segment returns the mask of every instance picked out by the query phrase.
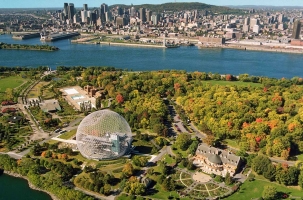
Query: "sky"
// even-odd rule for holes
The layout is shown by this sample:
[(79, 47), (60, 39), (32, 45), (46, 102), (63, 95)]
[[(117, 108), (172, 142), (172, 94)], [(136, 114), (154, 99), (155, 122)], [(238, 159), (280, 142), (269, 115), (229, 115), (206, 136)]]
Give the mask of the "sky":
[[(75, 7), (82, 7), (83, 3), (87, 3), (89, 7), (99, 7), (103, 2), (109, 5), (116, 4), (125, 4), (129, 5), (132, 4), (136, 5), (148, 3), (155, 4), (160, 4), (170, 2), (174, 2), (174, 0), (168, 0), (170, 1), (162, 0), (152, 0), (154, 1), (146, 0), (90, 0), (0, 0), (0, 8), (38, 8), (59, 7), (63, 7), (64, 2), (70, 3), (74, 3)], [(201, 0), (203, 1), (195, 0), (176, 0), (176, 2), (198, 2), (215, 5), (261, 5), (284, 6), (303, 6), (303, 0), (233, 0), (229, 1), (225, 0)]]

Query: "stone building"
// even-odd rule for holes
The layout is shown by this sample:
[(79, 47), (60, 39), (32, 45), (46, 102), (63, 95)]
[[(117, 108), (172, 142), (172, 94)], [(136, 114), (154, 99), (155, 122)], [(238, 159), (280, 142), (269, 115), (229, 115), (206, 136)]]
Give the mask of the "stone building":
[(196, 155), (194, 158), (194, 164), (202, 170), (203, 172), (211, 174), (213, 173), (224, 177), (226, 176), (227, 172), (232, 176), (234, 176), (238, 169), (241, 164), (241, 158), (232, 153), (228, 151), (222, 150), (208, 145), (204, 143), (201, 143), (198, 147), (196, 151)]

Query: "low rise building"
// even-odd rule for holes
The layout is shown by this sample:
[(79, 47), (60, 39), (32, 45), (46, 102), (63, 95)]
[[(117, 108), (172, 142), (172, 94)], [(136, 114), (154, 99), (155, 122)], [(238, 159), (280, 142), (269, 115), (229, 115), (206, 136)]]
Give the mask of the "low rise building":
[(201, 170), (206, 173), (219, 175), (225, 177), (228, 172), (233, 177), (238, 170), (241, 164), (241, 158), (232, 153), (228, 151), (222, 150), (208, 145), (204, 143), (201, 143), (198, 147), (196, 151), (196, 155), (194, 158), (194, 162), (193, 162), (198, 168), (199, 166)]

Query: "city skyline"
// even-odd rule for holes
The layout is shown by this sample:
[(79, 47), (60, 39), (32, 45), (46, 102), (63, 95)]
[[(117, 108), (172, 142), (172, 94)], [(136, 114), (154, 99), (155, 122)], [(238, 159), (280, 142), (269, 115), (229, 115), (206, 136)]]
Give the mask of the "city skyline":
[[(235, 0), (231, 2), (227, 2), (223, 0), (206, 0), (198, 2), (203, 3), (220, 6), (233, 5), (253, 5), (276, 6), (303, 6), (303, 2), (300, 0), (288, 0), (290, 1), (277, 0), (273, 3), (274, 2), (268, 3), (267, 1), (257, 0)], [(45, 0), (41, 1), (31, 0), (24, 1), (22, 0), (8, 1), (10, 0), (2, 0), (2, 4), (1, 8), (39, 8), (58, 7), (62, 7), (63, 3), (68, 1), (60, 0), (47, 1)], [(69, 3), (74, 3), (76, 7), (82, 7), (83, 4), (88, 4), (89, 7), (99, 7), (103, 2), (109, 5), (118, 4), (125, 4), (129, 5), (132, 4), (136, 5), (145, 4), (151, 4), (150, 1), (144, 0), (134, 0), (127, 2), (120, 0), (115, 1), (111, 0), (96, 1), (94, 0), (73, 0)], [(167, 3), (172, 1), (155, 0), (152, 4), (160, 4)], [(175, 1), (179, 3), (184, 2), (195, 2), (191, 0), (183, 0), (181, 1)]]

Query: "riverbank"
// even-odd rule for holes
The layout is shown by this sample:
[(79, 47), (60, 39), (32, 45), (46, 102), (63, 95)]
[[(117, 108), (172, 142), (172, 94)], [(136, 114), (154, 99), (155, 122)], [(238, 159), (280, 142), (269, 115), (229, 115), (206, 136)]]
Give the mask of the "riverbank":
[(23, 176), (19, 174), (12, 172), (8, 171), (4, 171), (4, 174), (6, 174), (10, 176), (16, 177), (17, 178), (21, 178), (27, 180), (29, 187), (34, 190), (40, 191), (46, 193), (54, 200), (59, 200), (59, 198), (58, 198), (53, 194), (48, 191), (41, 189), (33, 185), (26, 176)]
[(101, 44), (99, 45), (105, 44), (109, 46), (124, 46), (139, 47), (143, 47), (160, 48), (166, 48), (165, 46), (159, 45), (149, 44), (151, 45), (147, 44), (143, 44), (131, 43), (125, 43), (109, 42), (95, 42), (83, 41), (79, 41), (73, 40), (70, 42), (77, 44)]
[(222, 48), (235, 49), (247, 51), (261, 51), (272, 52), (285, 53), (302, 54), (303, 54), (303, 49), (297, 48), (291, 48), (293, 47), (285, 48), (278, 48), (266, 46), (259, 46), (236, 44), (228, 44), (221, 47)]

